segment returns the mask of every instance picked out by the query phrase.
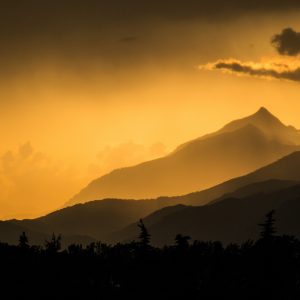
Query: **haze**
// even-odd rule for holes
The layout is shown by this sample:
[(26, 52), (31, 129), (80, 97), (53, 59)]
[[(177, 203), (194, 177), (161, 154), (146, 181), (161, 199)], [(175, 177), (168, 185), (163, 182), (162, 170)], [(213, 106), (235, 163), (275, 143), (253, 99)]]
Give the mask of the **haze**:
[[(156, 1), (148, 7), (140, 4), (133, 14), (134, 1), (128, 1), (128, 6), (122, 7), (120, 0), (108, 5), (103, 1), (88, 1), (84, 11), (78, 1), (68, 10), (67, 2), (45, 1), (42, 7), (34, 1), (16, 5), (0, 1), (1, 39), (0, 62), (1, 70), (0, 81), (1, 153), (0, 172), (0, 219), (34, 217), (60, 207), (91, 180), (116, 168), (127, 166), (165, 155), (182, 143), (218, 129), (228, 122), (252, 113), (264, 105), (284, 122), (300, 128), (299, 111), (300, 82), (271, 79), (204, 70), (198, 66), (224, 59), (260, 62), (279, 59), (279, 55), (270, 42), (272, 36), (288, 26), (300, 31), (299, 7), (295, 1), (287, 1), (286, 6), (275, 0), (271, 9), (266, 9), (258, 4), (248, 8), (231, 1), (228, 10), (216, 6), (215, 11), (206, 0), (198, 15), (187, 8), (181, 11), (176, 0), (168, 14), (168, 4), (160, 9)], [(282, 56), (279, 61), (288, 61), (288, 57)]]

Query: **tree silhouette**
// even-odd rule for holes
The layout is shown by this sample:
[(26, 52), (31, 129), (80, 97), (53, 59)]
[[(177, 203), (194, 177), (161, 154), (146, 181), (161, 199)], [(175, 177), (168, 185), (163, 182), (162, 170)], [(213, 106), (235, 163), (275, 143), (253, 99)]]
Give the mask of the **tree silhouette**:
[(189, 236), (184, 236), (181, 234), (177, 234), (175, 238), (175, 242), (177, 247), (180, 249), (185, 249), (189, 247), (189, 240), (192, 238)]
[(275, 210), (271, 210), (270, 212), (265, 215), (265, 222), (258, 225), (262, 227), (262, 230), (260, 234), (261, 238), (265, 240), (269, 240), (273, 238), (276, 231), (274, 226), (275, 220), (273, 216), (274, 216)]
[(149, 246), (150, 242), (151, 236), (148, 231), (145, 225), (144, 224), (142, 219), (141, 218), (138, 224), (139, 229), (140, 227), (140, 232), (139, 236), (140, 244), (143, 246)]
[(53, 232), (51, 239), (49, 240), (51, 241), (46, 240), (45, 243), (45, 248), (47, 252), (52, 253), (57, 253), (61, 248), (61, 235), (58, 235), (57, 238)]
[(19, 247), (23, 249), (28, 249), (29, 247), (28, 237), (27, 237), (25, 232), (21, 232), (23, 233), (19, 236)]
[[(261, 239), (256, 242), (249, 240), (241, 244), (231, 243), (224, 247), (220, 241), (197, 241), (189, 242), (190, 237), (179, 233), (175, 239), (176, 245), (166, 245), (162, 248), (150, 246), (150, 235), (142, 220), (138, 223), (140, 230), (140, 242), (120, 243), (109, 245), (99, 242), (93, 242), (87, 245), (75, 244), (69, 246), (67, 250), (57, 253), (61, 247), (61, 236), (51, 235), (44, 248), (36, 246), (30, 246), (26, 251), (19, 248), (28, 246), (28, 239), (24, 231), (20, 236), (18, 247), (0, 241), (0, 259), (1, 267), (0, 278), (2, 294), (10, 293), (12, 299), (23, 299), (25, 287), (32, 295), (30, 299), (40, 299), (46, 289), (48, 299), (99, 299), (99, 290), (103, 299), (127, 298), (132, 299), (142, 298), (153, 299), (157, 298), (176, 299), (219, 299), (223, 298), (236, 299), (300, 299), (300, 241), (295, 237), (284, 235), (275, 235), (273, 210), (266, 215), (265, 223), (259, 225), (262, 227)], [(53, 289), (48, 286), (58, 287)], [(59, 298), (57, 293), (59, 288)]]

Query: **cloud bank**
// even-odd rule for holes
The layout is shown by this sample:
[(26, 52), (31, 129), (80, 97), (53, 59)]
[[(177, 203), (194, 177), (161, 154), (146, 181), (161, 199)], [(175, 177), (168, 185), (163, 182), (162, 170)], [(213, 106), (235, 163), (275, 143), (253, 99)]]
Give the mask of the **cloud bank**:
[[(300, 63), (297, 58), (289, 59), (285, 58), (285, 59), (270, 60), (266, 62), (257, 63), (253, 62), (244, 62), (234, 59), (222, 59), (215, 62), (199, 66), (199, 69), (206, 70), (219, 70), (239, 75), (245, 75), (259, 77), (280, 79), (299, 82), (300, 80)], [(297, 32), (291, 28), (284, 28), (281, 33), (274, 35), (271, 39), (271, 43), (276, 49), (280, 55), (297, 56), (300, 52), (300, 32)]]
[(258, 77), (269, 78), (281, 79), (300, 82), (300, 65), (295, 62), (293, 64), (289, 64), (276, 62), (258, 63), (248, 62), (242, 62), (238, 60), (229, 59), (227, 60), (218, 60), (217, 62), (211, 63), (204, 65), (199, 66), (200, 69), (209, 70), (219, 70), (235, 74), (245, 75)]
[(24, 217), (31, 217), (56, 209), (78, 189), (77, 187), (81, 181), (77, 178), (77, 174), (76, 170), (64, 166), (59, 162), (54, 161), (46, 155), (34, 149), (29, 141), (14, 151), (10, 150), (4, 153), (0, 157), (0, 219), (5, 219), (13, 217), (23, 218)]

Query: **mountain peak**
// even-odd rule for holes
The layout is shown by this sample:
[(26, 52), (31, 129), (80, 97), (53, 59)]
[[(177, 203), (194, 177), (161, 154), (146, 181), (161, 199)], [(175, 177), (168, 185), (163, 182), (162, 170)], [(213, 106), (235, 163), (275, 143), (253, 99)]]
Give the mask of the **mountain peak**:
[(280, 122), (281, 123), (278, 118), (273, 115), (269, 110), (262, 106), (263, 107), (260, 107), (258, 111), (251, 116), (255, 116), (263, 118), (271, 118), (275, 120)]
[(260, 109), (254, 114), (265, 114), (270, 115), (271, 114), (268, 110), (267, 108), (266, 110), (266, 108), (262, 106), (263, 107), (258, 108)]
[(269, 140), (273, 140), (281, 143), (287, 145), (300, 145), (300, 135), (299, 131), (295, 128), (291, 126), (287, 126), (284, 124), (264, 106), (261, 106), (256, 112), (243, 118), (232, 121), (219, 130), (213, 133), (205, 135), (199, 138), (189, 142), (183, 144), (176, 148), (175, 152), (181, 149), (185, 146), (190, 144), (191, 142), (199, 140), (203, 140), (217, 135), (229, 132), (240, 130), (248, 130), (248, 132), (254, 132), (254, 129), (261, 131), (265, 136)]
[(266, 108), (262, 106), (253, 114), (244, 118), (232, 121), (226, 125), (220, 130), (217, 132), (218, 134), (230, 131), (234, 131), (239, 129), (249, 124), (253, 125), (263, 132), (269, 140), (275, 140), (285, 144), (300, 145), (300, 136), (298, 131), (294, 128), (290, 126), (287, 126), (284, 124)]
[(246, 125), (250, 124), (255, 126), (261, 130), (266, 134), (266, 132), (269, 137), (270, 130), (272, 132), (271, 136), (277, 135), (280, 131), (280, 133), (287, 128), (277, 117), (272, 114), (264, 107), (260, 107), (258, 111), (251, 115), (244, 118), (233, 121), (224, 126), (221, 130), (221, 132), (227, 131), (231, 131), (236, 130)]

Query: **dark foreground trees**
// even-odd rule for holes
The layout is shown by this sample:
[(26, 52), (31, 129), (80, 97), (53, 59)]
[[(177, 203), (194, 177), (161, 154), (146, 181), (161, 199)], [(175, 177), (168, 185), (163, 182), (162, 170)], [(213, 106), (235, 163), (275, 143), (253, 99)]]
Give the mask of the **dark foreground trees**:
[(0, 244), (0, 282), (2, 299), (124, 299), (128, 297), (132, 299), (285, 299), (300, 299), (300, 242), (295, 238), (288, 236), (276, 236), (273, 227), (273, 213), (271, 218), (267, 216), (261, 237), (258, 241), (248, 241), (240, 245), (236, 244), (223, 245), (219, 242), (190, 241), (190, 237), (178, 234), (173, 245), (162, 248), (155, 248), (150, 245), (150, 235), (145, 225), (141, 221), (140, 226), (141, 233), (138, 242), (119, 244), (113, 246), (101, 243), (93, 243), (86, 247), (79, 245), (70, 245), (66, 250), (60, 250), (60, 236), (53, 235), (44, 248), (28, 245), (28, 240), (25, 234), (20, 235), (20, 246), (11, 246), (4, 243)]

